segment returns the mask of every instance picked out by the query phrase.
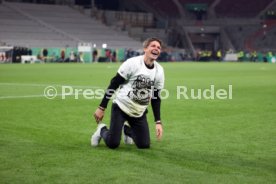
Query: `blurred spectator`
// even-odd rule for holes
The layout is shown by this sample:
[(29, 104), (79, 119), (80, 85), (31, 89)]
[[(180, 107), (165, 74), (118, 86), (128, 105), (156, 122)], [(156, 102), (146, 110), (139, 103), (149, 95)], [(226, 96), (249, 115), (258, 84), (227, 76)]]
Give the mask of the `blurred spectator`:
[(255, 51), (251, 52), (251, 56), (250, 61), (256, 62), (257, 60), (257, 53), (258, 52)]
[(117, 54), (115, 49), (112, 53), (112, 61), (115, 62), (117, 61)]
[(45, 47), (42, 52), (43, 57), (43, 61), (46, 62), (47, 60), (48, 55), (48, 51)]
[(222, 61), (222, 53), (220, 49), (219, 49), (216, 54), (217, 61)]
[(244, 59), (244, 51), (240, 50), (242, 51), (239, 51), (238, 56), (238, 61), (243, 61)]
[(30, 55), (32, 55), (32, 50), (30, 49), (28, 49), (28, 55), (32, 56)]
[(92, 55), (92, 62), (97, 62), (98, 53), (96, 48), (95, 50), (94, 48)]
[(66, 61), (65, 60), (65, 53), (64, 48), (61, 52), (61, 56), (60, 57), (62, 62)]
[(74, 51), (72, 51), (70, 52), (69, 61), (71, 62), (75, 62), (76, 60), (75, 59), (75, 55)]
[(5, 61), (5, 57), (4, 52), (1, 52), (0, 55), (0, 62), (1, 62)]
[(83, 59), (84, 56), (82, 52), (79, 52), (78, 56), (77, 57), (77, 62), (84, 63), (84, 57)]
[(111, 62), (112, 61), (112, 57), (111, 50), (110, 49), (106, 49), (105, 52), (105, 54), (107, 61)]

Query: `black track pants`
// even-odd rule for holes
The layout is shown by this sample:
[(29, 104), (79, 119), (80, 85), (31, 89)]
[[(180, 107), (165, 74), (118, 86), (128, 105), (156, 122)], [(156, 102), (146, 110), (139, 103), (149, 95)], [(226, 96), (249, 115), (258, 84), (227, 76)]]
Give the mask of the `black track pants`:
[(125, 121), (129, 121), (128, 122), (131, 128), (126, 130), (126, 134), (131, 137), (132, 137), (135, 143), (138, 148), (149, 148), (150, 146), (150, 140), (149, 129), (147, 120), (145, 112), (141, 117), (137, 118), (131, 117), (122, 111), (117, 104), (113, 103), (112, 106), (111, 116), (110, 129), (105, 128), (101, 130), (101, 136), (104, 140), (106, 144), (108, 147), (113, 149), (118, 147), (120, 143), (122, 131), (123, 126)]

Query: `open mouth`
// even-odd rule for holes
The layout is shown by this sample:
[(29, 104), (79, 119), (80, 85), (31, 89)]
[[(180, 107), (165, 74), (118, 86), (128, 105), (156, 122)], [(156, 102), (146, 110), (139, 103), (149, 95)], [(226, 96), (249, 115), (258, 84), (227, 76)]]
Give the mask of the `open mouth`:
[(154, 50), (150, 53), (154, 55), (154, 56), (158, 56), (159, 54), (159, 52), (158, 51), (154, 51)]

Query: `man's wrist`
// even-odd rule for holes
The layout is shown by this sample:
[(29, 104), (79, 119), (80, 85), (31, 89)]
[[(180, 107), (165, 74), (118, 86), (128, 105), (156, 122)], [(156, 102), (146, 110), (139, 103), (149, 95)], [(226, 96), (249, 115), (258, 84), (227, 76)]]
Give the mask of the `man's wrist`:
[(162, 126), (162, 124), (161, 120), (158, 120), (154, 123), (159, 124), (161, 124)]
[(97, 107), (101, 110), (104, 111), (105, 111), (105, 108), (100, 106)]

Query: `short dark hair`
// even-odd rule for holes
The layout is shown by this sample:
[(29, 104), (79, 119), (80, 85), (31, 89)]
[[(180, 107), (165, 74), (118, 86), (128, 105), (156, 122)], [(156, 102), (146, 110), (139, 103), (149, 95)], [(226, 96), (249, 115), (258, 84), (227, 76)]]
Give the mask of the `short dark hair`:
[(152, 37), (153, 38), (150, 38), (146, 39), (143, 43), (143, 48), (147, 48), (151, 42), (155, 41), (159, 42), (159, 43), (162, 49), (163, 45), (163, 41), (160, 39)]

